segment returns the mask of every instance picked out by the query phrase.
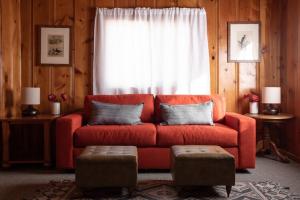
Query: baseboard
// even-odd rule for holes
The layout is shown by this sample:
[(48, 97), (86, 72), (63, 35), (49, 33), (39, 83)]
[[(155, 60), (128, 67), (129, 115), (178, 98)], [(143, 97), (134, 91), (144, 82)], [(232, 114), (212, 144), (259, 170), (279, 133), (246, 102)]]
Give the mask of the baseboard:
[(290, 159), (295, 161), (296, 162), (300, 163), (300, 157), (299, 157), (295, 155), (294, 154), (282, 149), (279, 149), (279, 150), (282, 154), (286, 156)]

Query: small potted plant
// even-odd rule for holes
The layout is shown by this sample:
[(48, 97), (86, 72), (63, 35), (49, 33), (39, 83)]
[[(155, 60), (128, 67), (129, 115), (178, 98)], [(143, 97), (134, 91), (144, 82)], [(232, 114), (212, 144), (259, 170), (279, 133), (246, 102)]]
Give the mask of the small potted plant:
[(258, 114), (259, 112), (258, 106), (260, 98), (259, 98), (258, 94), (254, 93), (255, 92), (251, 92), (249, 93), (244, 95), (244, 99), (248, 99), (249, 103), (249, 112), (252, 114)]
[(52, 93), (48, 95), (48, 99), (51, 104), (51, 114), (55, 115), (59, 115), (60, 113), (60, 106), (61, 102), (63, 102), (67, 100), (67, 95), (64, 93), (60, 94), (60, 96), (58, 97), (54, 94)]

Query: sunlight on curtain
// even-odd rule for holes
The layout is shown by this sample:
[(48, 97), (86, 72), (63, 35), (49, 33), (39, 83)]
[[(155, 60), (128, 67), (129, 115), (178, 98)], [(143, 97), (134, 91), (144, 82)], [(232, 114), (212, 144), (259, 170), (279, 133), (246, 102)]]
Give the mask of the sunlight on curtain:
[(206, 16), (204, 9), (175, 8), (157, 9), (144, 8), (128, 9), (115, 8), (115, 9), (98, 8), (96, 12), (94, 34), (93, 86), (93, 94), (100, 94), (146, 93), (159, 94), (210, 94), (210, 72), (207, 33)]

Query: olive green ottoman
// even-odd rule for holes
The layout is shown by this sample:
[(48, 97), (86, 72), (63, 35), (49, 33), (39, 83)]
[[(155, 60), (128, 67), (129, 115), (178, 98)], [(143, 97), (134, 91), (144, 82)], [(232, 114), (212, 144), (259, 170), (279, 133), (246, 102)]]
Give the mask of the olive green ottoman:
[(77, 159), (76, 162), (75, 174), (76, 176), (76, 185), (84, 189), (94, 188), (109, 187), (125, 187), (129, 188), (129, 193), (133, 190), (137, 184), (137, 174), (138, 170), (137, 161), (137, 148), (134, 146), (88, 146)]
[(192, 186), (202, 186), (225, 185), (226, 187), (227, 195), (229, 196), (232, 186), (235, 185), (235, 162), (234, 157), (222, 148), (218, 146), (202, 145), (176, 145), (171, 147), (172, 174), (174, 182), (177, 187)]

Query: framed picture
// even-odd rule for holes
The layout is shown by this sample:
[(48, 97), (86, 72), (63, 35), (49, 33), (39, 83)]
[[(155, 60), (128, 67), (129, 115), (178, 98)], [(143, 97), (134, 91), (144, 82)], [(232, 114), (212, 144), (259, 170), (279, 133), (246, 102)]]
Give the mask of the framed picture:
[(229, 22), (228, 25), (228, 62), (259, 62), (260, 60), (260, 22)]
[(71, 66), (71, 53), (72, 55), (71, 46), (71, 27), (69, 26), (39, 26), (38, 29), (39, 40), (38, 45), (38, 52), (37, 61), (38, 65), (49, 65), (47, 66), (58, 65)]

